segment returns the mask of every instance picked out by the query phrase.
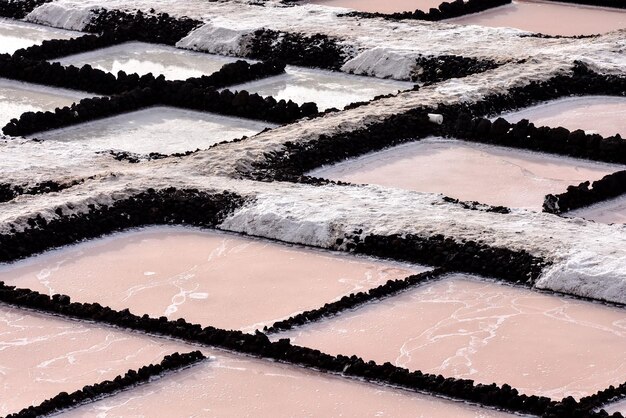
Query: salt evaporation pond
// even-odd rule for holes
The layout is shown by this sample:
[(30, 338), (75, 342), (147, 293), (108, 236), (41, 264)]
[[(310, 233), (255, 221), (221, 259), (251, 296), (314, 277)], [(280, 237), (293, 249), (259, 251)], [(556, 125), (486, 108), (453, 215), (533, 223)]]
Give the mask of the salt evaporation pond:
[(162, 74), (168, 80), (183, 80), (193, 77), (199, 77), (203, 75), (210, 75), (221, 68), (224, 64), (235, 62), (237, 58), (227, 57), (218, 55), (189, 51), (165, 45), (161, 45), (139, 42), (130, 42), (70, 56), (55, 60), (66, 66), (71, 65), (78, 67), (88, 64), (97, 69), (116, 74), (121, 70), (128, 74), (135, 73), (142, 75), (152, 73), (155, 77)]
[(453, 140), (432, 138), (401, 145), (329, 166), (313, 170), (308, 175), (361, 184), (366, 183), (424, 192), (439, 193), (458, 199), (517, 208), (541, 209), (546, 193), (564, 193), (568, 186), (590, 180), (597, 180), (610, 173), (625, 169), (621, 166), (508, 148), (469, 143)]
[(572, 217), (580, 217), (597, 222), (609, 224), (626, 224), (626, 197), (618, 197), (620, 198), (613, 199), (569, 212), (565, 216)]
[(219, 142), (255, 135), (265, 129), (275, 127), (273, 124), (245, 119), (183, 109), (157, 106), (116, 116), (80, 124), (60, 129), (37, 133), (31, 136), (41, 139), (91, 144), (94, 151), (119, 150), (140, 154), (158, 153), (167, 154), (205, 149)]
[(12, 54), (19, 49), (26, 48), (40, 43), (45, 40), (58, 39), (67, 39), (83, 35), (83, 33), (53, 28), (9, 19), (0, 18), (0, 54), (8, 53)]
[(316, 308), (350, 293), (375, 287), (391, 279), (403, 278), (426, 269), (419, 266), (400, 264), (295, 247), (227, 234), (180, 227), (153, 227), (124, 233), (54, 251), (0, 268), (0, 281), (50, 294), (59, 293), (67, 294), (77, 301), (98, 302), (116, 309), (128, 308), (134, 313), (174, 319), (182, 317), (191, 322), (225, 328), (251, 330), (306, 310)]
[(392, 1), (370, 0), (311, 0), (301, 2), (334, 7), (341, 7), (353, 9), (360, 11), (369, 12), (389, 13), (420, 10), (428, 12), (430, 8), (437, 8), (444, 0), (396, 0)]
[(617, 413), (615, 412), (619, 412), (623, 415), (626, 415), (626, 399), (623, 399), (623, 400), (607, 405), (601, 408), (603, 409), (610, 414)]
[(137, 369), (148, 364), (160, 362), (163, 357), (176, 351), (192, 351), (182, 344), (129, 333), (116, 329), (49, 316), (9, 307), (0, 303), (0, 415), (17, 412), (23, 408), (37, 404), (64, 391), (70, 393), (87, 385), (114, 378), (130, 369)]
[(570, 130), (582, 129), (587, 133), (598, 133), (605, 137), (612, 136), (618, 133), (626, 137), (626, 98), (622, 97), (600, 96), (587, 96), (585, 97), (573, 97), (555, 100), (521, 110), (501, 115), (504, 119), (512, 123), (518, 122), (523, 119), (527, 119), (537, 126), (564, 127)]
[(431, 418), (445, 417), (474, 418), (509, 417), (513, 415), (428, 396), (341, 378), (291, 366), (217, 352), (215, 357), (196, 366), (178, 373), (171, 374), (160, 380), (62, 414), (63, 418), (84, 417), (108, 418), (138, 416), (267, 417), (288, 417), (307, 416), (328, 417), (403, 416)]
[(35, 112), (40, 111), (54, 111), (54, 108), (68, 106), (86, 97), (92, 96), (87, 93), (50, 87), (10, 80), (0, 78), (0, 128), (8, 123), (11, 119), (20, 117), (22, 113), (29, 111)]
[(373, 77), (359, 76), (324, 70), (287, 66), (285, 74), (271, 77), (231, 87), (230, 90), (246, 90), (252, 93), (257, 93), (262, 96), (272, 96), (277, 100), (291, 100), (299, 104), (307, 102), (316, 102), (320, 111), (332, 108), (342, 109), (347, 105), (355, 102), (368, 101), (379, 95), (394, 94), (400, 91), (413, 88), (413, 83), (393, 80), (384, 80)]
[(566, 4), (555, 2), (550, 2), (523, 0), (514, 0), (511, 4), (495, 8), (479, 13), (472, 14), (457, 18), (446, 20), (446, 22), (458, 24), (487, 26), (492, 27), (510, 27), (532, 32), (536, 32), (549, 35), (560, 35), (567, 36), (601, 34), (624, 28), (626, 28), (626, 11), (618, 9), (591, 6)]
[(318, 349), (331, 354), (355, 354), (382, 364), (387, 361), (409, 369), (460, 378), (467, 378), (483, 383), (509, 384), (524, 393), (547, 396), (557, 400), (570, 395), (578, 398), (592, 394), (611, 385), (623, 383), (626, 372), (626, 310), (544, 294), (529, 290), (480, 280), (469, 275), (455, 274), (442, 280), (425, 284), (395, 297), (372, 303), (330, 319), (281, 334), (278, 338), (291, 338), (294, 344)]

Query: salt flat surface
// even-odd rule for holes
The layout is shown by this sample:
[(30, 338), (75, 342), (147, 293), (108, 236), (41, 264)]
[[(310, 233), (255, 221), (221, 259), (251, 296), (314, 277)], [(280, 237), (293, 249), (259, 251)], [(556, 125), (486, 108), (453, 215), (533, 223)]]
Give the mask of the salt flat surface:
[(594, 205), (568, 212), (565, 216), (572, 217), (580, 217), (597, 222), (609, 224), (626, 224), (626, 197), (618, 197), (618, 198), (598, 203)]
[(156, 152), (165, 154), (205, 149), (219, 142), (257, 134), (264, 129), (276, 126), (269, 123), (169, 107), (152, 107), (146, 109), (50, 131), (37, 133), (32, 136), (46, 140), (68, 142), (74, 144), (86, 143), (93, 151), (112, 150), (121, 150), (141, 154)]
[(128, 369), (136, 369), (151, 363), (160, 362), (164, 355), (191, 350), (182, 344), (129, 333), (118, 330), (75, 321), (71, 321), (13, 308), (0, 304), (0, 415), (5, 415), (39, 403), (64, 391), (70, 393), (88, 384), (92, 384), (124, 374)]
[(581, 397), (623, 382), (626, 369), (626, 310), (542, 294), (523, 289), (478, 280), (466, 275), (455, 274), (440, 281), (429, 283), (395, 297), (361, 307), (333, 318), (281, 334), (279, 338), (290, 337), (295, 344), (315, 348), (334, 354), (358, 354), (366, 360), (372, 359), (381, 364), (387, 361), (414, 370), (476, 380), (483, 383), (511, 384), (523, 393), (548, 396), (557, 399), (567, 396)]
[(349, 380), (320, 373), (255, 359), (245, 358), (218, 352), (214, 358), (184, 371), (169, 375), (160, 380), (62, 414), (63, 418), (82, 417), (94, 417), (105, 418), (139, 416), (191, 416), (214, 417), (236, 416), (241, 417), (263, 416), (282, 417), (309, 416), (327, 417), (406, 416), (428, 418), (451, 417), (472, 418), (506, 417), (511, 415), (500, 412), (404, 391)]
[(516, 0), (511, 4), (499, 7), (482, 12), (448, 20), (448, 22), (457, 24), (476, 25), (495, 27), (508, 27), (551, 35), (562, 35), (567, 36), (599, 34), (626, 28), (626, 12), (619, 9), (606, 8), (528, 0)]
[(622, 415), (626, 414), (626, 399), (610, 404), (602, 408), (606, 410), (609, 414), (614, 414), (612, 413), (618, 412), (622, 413)]
[(11, 119), (20, 117), (22, 113), (29, 111), (54, 111), (54, 108), (68, 106), (86, 97), (92, 97), (87, 93), (49, 87), (0, 78), (0, 121), (1, 127), (6, 125)]
[(306, 102), (314, 102), (318, 104), (318, 109), (322, 111), (333, 107), (340, 109), (353, 102), (368, 101), (379, 95), (383, 95), (413, 88), (413, 83), (390, 80), (381, 80), (377, 78), (349, 75), (323, 70), (317, 70), (288, 66), (285, 74), (254, 81), (231, 87), (230, 90), (244, 90), (264, 96), (272, 96), (277, 99), (291, 100), (299, 104)]
[(313, 170), (309, 175), (360, 184), (365, 183), (425, 192), (440, 193), (455, 198), (495, 205), (540, 210), (546, 194), (566, 192), (567, 186), (589, 180), (597, 180), (624, 167), (514, 149), (433, 138), (410, 143), (342, 162), (338, 164)]
[(10, 19), (0, 18), (0, 54), (8, 53), (12, 54), (19, 49), (26, 48), (40, 43), (45, 40), (56, 39), (67, 39), (83, 35), (78, 32), (52, 28), (25, 22)]
[(378, 0), (312, 0), (301, 2), (316, 4), (326, 6), (348, 8), (368, 12), (392, 13), (397, 12), (421, 10), (427, 12), (431, 8), (436, 8), (443, 2), (439, 0), (400, 0), (385, 2)]
[(86, 64), (90, 64), (94, 68), (115, 74), (122, 70), (128, 74), (135, 73), (142, 75), (151, 73), (156, 77), (162, 74), (169, 80), (183, 80), (193, 77), (200, 77), (204, 75), (210, 75), (227, 63), (236, 62), (236, 58), (183, 50), (174, 47), (140, 42), (129, 42), (126, 43), (66, 57), (56, 60), (63, 65), (73, 65), (79, 68)]
[(130, 308), (133, 313), (176, 319), (182, 317), (190, 322), (230, 329), (234, 328), (251, 330), (306, 310), (316, 308), (350, 293), (370, 289), (393, 279), (403, 278), (416, 272), (425, 271), (423, 267), (375, 260), (294, 247), (231, 235), (185, 228), (169, 228), (158, 227), (116, 235), (52, 252), (32, 259), (1, 267), (0, 280), (46, 293), (64, 293), (81, 302), (97, 302), (118, 309)]
[(622, 97), (602, 96), (587, 96), (585, 97), (573, 97), (556, 100), (514, 112), (506, 113), (501, 116), (510, 122), (517, 122), (526, 118), (537, 126), (546, 126), (555, 127), (562, 126), (570, 130), (582, 129), (587, 133), (597, 133), (607, 137), (619, 133), (626, 137), (626, 98)]

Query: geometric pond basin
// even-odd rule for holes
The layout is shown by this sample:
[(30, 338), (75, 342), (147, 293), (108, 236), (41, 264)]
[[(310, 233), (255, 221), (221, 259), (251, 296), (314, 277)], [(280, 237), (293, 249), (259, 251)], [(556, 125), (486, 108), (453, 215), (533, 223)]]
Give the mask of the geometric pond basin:
[(420, 394), (374, 385), (277, 363), (248, 358), (217, 352), (216, 357), (181, 372), (170, 374), (159, 380), (130, 390), (100, 401), (71, 410), (62, 415), (62, 418), (163, 416), (208, 417), (299, 417), (304, 416), (327, 417), (380, 417), (479, 418), (512, 417), (512, 415)]
[(51, 87), (0, 78), (0, 129), (8, 123), (11, 119), (20, 117), (22, 113), (29, 111), (54, 111), (54, 108), (68, 106), (86, 97), (91, 97), (89, 93)]
[(442, 0), (397, 0), (391, 1), (369, 0), (308, 0), (301, 3), (306, 3), (317, 4), (323, 6), (340, 7), (354, 9), (359, 11), (370, 12), (389, 13), (420, 10), (427, 12), (431, 8), (437, 8), (442, 2)]
[(576, 398), (592, 394), (611, 385), (623, 383), (626, 372), (626, 310), (545, 294), (526, 289), (484, 281), (468, 275), (455, 274), (438, 281), (427, 283), (394, 297), (366, 305), (352, 311), (278, 335), (274, 338), (291, 338), (294, 344), (310, 347), (332, 354), (359, 355), (366, 361), (374, 360), (380, 364), (388, 362), (410, 369), (452, 377), (472, 379), (481, 383), (509, 384), (527, 395), (542, 395), (557, 399), (570, 395)]
[(90, 65), (94, 68), (115, 74), (122, 70), (128, 74), (136, 73), (140, 76), (151, 72), (155, 77), (162, 75), (169, 80), (183, 80), (193, 77), (200, 77), (204, 75), (210, 75), (227, 63), (236, 62), (236, 58), (184, 50), (170, 46), (152, 44), (140, 42), (129, 42), (84, 53), (74, 55), (55, 60), (65, 66), (73, 65), (79, 68), (86, 64)]
[(154, 317), (166, 316), (171, 319), (184, 318), (190, 322), (230, 329), (254, 330), (302, 311), (316, 308), (345, 295), (378, 286), (390, 279), (400, 279), (425, 268), (301, 248), (233, 235), (181, 227), (152, 227), (118, 234), (57, 250), (0, 268), (0, 281), (50, 294), (61, 293), (69, 295), (74, 301), (95, 302), (120, 310), (128, 308), (135, 314), (148, 314)]
[(279, 75), (234, 86), (228, 89), (235, 91), (245, 90), (251, 93), (257, 93), (262, 96), (271, 96), (278, 100), (291, 100), (296, 103), (315, 102), (321, 111), (331, 108), (343, 109), (347, 105), (354, 102), (368, 101), (379, 95), (395, 94), (399, 91), (413, 89), (414, 83), (392, 80), (385, 80), (374, 77), (360, 76), (333, 71), (287, 66), (285, 74)]
[(505, 120), (514, 123), (526, 118), (536, 126), (564, 127), (570, 130), (583, 129), (587, 134), (598, 133), (605, 137), (620, 134), (626, 137), (626, 97), (598, 96), (586, 96), (584, 97), (570, 97), (551, 101), (521, 110), (501, 115)]
[(206, 149), (219, 142), (255, 135), (266, 128), (271, 128), (275, 126), (269, 123), (183, 109), (157, 106), (112, 117), (92, 121), (68, 127), (45, 132), (36, 133), (31, 136), (41, 139), (89, 144), (95, 151), (118, 150), (139, 154), (148, 154), (154, 152), (165, 154), (178, 153), (200, 149)]
[(107, 379), (112, 379), (130, 369), (135, 369), (161, 360), (166, 354), (192, 350), (181, 343), (125, 332), (117, 329), (43, 315), (10, 307), (0, 304), (0, 415), (17, 412), (23, 408), (39, 403), (63, 391), (70, 393), (83, 387)]
[(366, 183), (430, 193), (441, 193), (447, 196), (467, 201), (478, 201), (485, 204), (540, 210), (546, 194), (563, 193), (569, 185), (575, 185), (588, 180), (593, 181), (613, 172), (623, 170), (622, 166), (495, 146), (434, 138), (428, 138), (372, 153), (333, 165), (319, 168), (308, 173), (312, 176), (361, 184)]
[(58, 39), (68, 39), (74, 37), (82, 36), (82, 33), (52, 28), (48, 27), (19, 21), (0, 18), (0, 54), (8, 53), (12, 54), (19, 49), (26, 48), (40, 43), (45, 40)]
[(548, 35), (558, 35), (569, 36), (601, 34), (621, 29), (626, 27), (626, 11), (621, 9), (567, 4), (555, 2), (524, 0), (515, 0), (510, 4), (498, 7), (485, 11), (447, 20), (445, 22), (463, 25), (476, 25), (492, 27), (507, 27), (520, 29), (525, 31), (536, 32)]

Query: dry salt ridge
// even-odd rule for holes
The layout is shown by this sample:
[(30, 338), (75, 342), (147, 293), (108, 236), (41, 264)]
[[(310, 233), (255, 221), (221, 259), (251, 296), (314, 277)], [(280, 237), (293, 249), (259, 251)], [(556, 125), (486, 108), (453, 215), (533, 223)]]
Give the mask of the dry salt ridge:
[[(626, 224), (587, 220), (586, 207), (560, 215), (541, 211), (543, 201), (536, 201), (527, 208), (499, 207), (477, 194), (470, 203), (434, 193), (370, 184), (353, 184), (317, 179), (316, 170), (334, 170), (330, 164), (395, 145), (454, 143), (445, 130), (457, 125), (458, 108), (491, 118), (539, 103), (530, 100), (479, 108), (485, 99), (506, 95), (559, 78), (576, 77), (582, 69), (609, 80), (626, 78), (626, 29), (611, 30), (600, 35), (575, 37), (537, 36), (525, 30), (422, 21), (342, 16), (350, 10), (311, 4), (293, 5), (275, 1), (92, 1), (56, 0), (36, 6), (20, 23), (9, 19), (7, 24), (55, 28), (49, 39), (67, 38), (85, 30), (105, 9), (127, 11), (132, 16), (138, 8), (147, 16), (166, 13), (175, 19), (186, 17), (200, 22), (174, 45), (177, 49), (249, 59), (262, 29), (280, 33), (273, 46), (290, 33), (305, 37), (326, 36), (339, 54), (334, 71), (396, 81), (385, 96), (337, 111), (333, 110), (284, 124), (209, 114), (169, 107), (174, 122), (160, 122), (158, 113), (151, 116), (156, 127), (142, 133), (133, 131), (154, 107), (115, 115), (114, 130), (107, 134), (107, 118), (0, 140), (0, 183), (25, 190), (48, 182), (65, 185), (59, 190), (18, 193), (0, 204), (0, 229), (5, 261), (12, 261), (63, 245), (134, 227), (156, 223), (187, 224), (339, 252), (352, 252), (487, 276), (499, 282), (511, 282), (544, 293), (613, 310), (612, 325), (580, 322), (616, 337), (616, 361), (608, 365), (614, 375), (603, 375), (593, 389), (534, 388), (522, 382), (524, 394), (560, 398), (572, 394), (576, 399), (574, 407), (566, 402), (534, 409), (523, 402), (505, 404), (426, 385), (418, 390), (475, 404), (450, 414), (457, 416), (497, 416), (500, 411), (473, 407), (477, 404), (520, 414), (552, 416), (593, 416), (592, 408), (624, 396), (624, 306), (626, 302)], [(46, 111), (101, 94), (38, 85), (39, 102), (0, 107), (4, 124), (26, 110)], [(433, 63), (420, 61), (422, 57), (457, 56), (494, 64), (476, 73), (446, 76), (425, 83), (421, 78)], [(136, 401), (154, 396), (149, 384), (138, 392), (113, 396), (110, 404), (87, 405), (73, 411), (78, 416), (115, 411), (123, 405), (136, 403), (130, 411), (146, 411), (150, 404)], [(404, 137), (379, 145), (366, 144), (363, 151), (346, 151), (345, 140), (368, 134), (368, 128)], [(259, 332), (246, 353), (311, 367), (309, 363), (274, 353), (278, 338), (265, 341)], [(573, 186), (624, 170), (624, 157), (584, 162), (600, 174), (569, 181)], [(217, 356), (222, 368), (237, 370), (237, 362), (253, 363), (258, 361), (203, 348), (204, 356)], [(182, 372), (180, 380), (164, 380), (158, 391), (170, 396), (185, 387), (185, 376), (209, 363)], [(297, 153), (308, 152), (307, 169), (293, 175), (286, 168)], [(506, 147), (508, 157), (533, 161), (545, 153)], [(401, 403), (395, 414), (410, 414), (412, 402), (385, 393), (379, 402)], [(158, 333), (194, 344), (204, 344), (190, 327), (185, 335), (159, 329)], [(415, 389), (407, 383), (357, 372), (351, 377)], [(475, 374), (435, 368), (422, 371), (451, 377), (474, 378)], [(345, 382), (306, 371), (316, 383), (340, 387)], [(607, 207), (624, 215), (619, 199), (590, 206), (595, 212)], [(477, 347), (495, 337), (493, 333), (465, 347), (470, 364)], [(603, 402), (583, 399), (610, 385), (621, 388), (612, 395), (596, 395)], [(10, 91), (20, 82), (1, 79), (0, 94), (12, 96)], [(118, 147), (138, 157), (134, 163), (108, 152)], [(554, 152), (551, 156), (582, 171), (576, 159)], [(124, 148), (124, 129), (143, 142)], [(107, 318), (104, 323), (144, 331), (148, 329)], [(405, 114), (416, 127), (413, 141), (411, 128), (397, 127)], [(536, 181), (553, 180), (521, 169), (523, 177)], [(163, 216), (154, 206), (161, 202), (177, 214)], [(326, 147), (332, 152), (336, 142), (335, 156), (318, 157), (315, 151)], [(167, 154), (189, 151), (188, 155), (145, 157), (151, 151)], [(573, 106), (596, 94), (578, 93), (583, 97), (567, 99)], [(432, 166), (433, 178), (448, 175), (443, 167)], [(285, 312), (274, 319), (287, 322), (299, 312)], [(610, 99), (623, 107), (624, 88)], [(42, 309), (65, 315), (55, 303)], [(221, 340), (212, 346), (239, 351)], [(334, 312), (339, 319), (342, 309), (359, 309), (359, 302)], [(491, 186), (483, 184), (476, 187), (488, 195)], [(338, 372), (330, 366), (313, 366), (323, 371)], [(606, 411), (622, 412), (618, 402)], [(283, 373), (301, 373), (288, 369), (262, 374)], [(477, 153), (492, 146), (476, 144)], [(83, 140), (98, 131), (98, 140)], [(253, 334), (235, 337), (250, 342)], [(288, 385), (282, 381), (277, 385), (287, 392)], [(33, 83), (23, 83), (22, 89), (32, 89)], [(248, 135), (243, 140), (219, 142)], [(185, 139), (194, 143), (185, 150)], [(178, 211), (177, 204), (191, 206)], [(297, 321), (281, 329), (303, 324)], [(71, 228), (64, 238), (63, 226)], [(626, 14), (621, 8), (610, 12)]]

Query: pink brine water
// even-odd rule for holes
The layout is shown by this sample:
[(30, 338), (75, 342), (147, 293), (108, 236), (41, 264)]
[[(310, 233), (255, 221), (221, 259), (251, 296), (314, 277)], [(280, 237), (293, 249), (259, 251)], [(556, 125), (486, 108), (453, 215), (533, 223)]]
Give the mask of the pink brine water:
[(569, 185), (577, 185), (583, 181), (599, 179), (610, 173), (623, 169), (623, 166), (598, 163), (559, 156), (449, 140), (427, 139), (388, 149), (310, 172), (313, 176), (357, 183), (366, 183), (432, 193), (440, 193), (458, 199), (510, 207), (540, 210), (546, 194), (564, 193)]
[(272, 243), (233, 235), (183, 228), (155, 227), (116, 235), (52, 252), (27, 261), (6, 266), (0, 270), (0, 281), (41, 291), (47, 294), (66, 293), (76, 301), (97, 302), (118, 309), (129, 308), (133, 313), (167, 317), (171, 319), (184, 318), (191, 322), (219, 327), (251, 330), (306, 310), (315, 308), (347, 294), (375, 287), (391, 279), (403, 278), (424, 268), (348, 256)]
[(130, 369), (136, 369), (149, 364), (161, 361), (162, 357), (175, 351), (184, 352), (192, 349), (182, 344), (129, 333), (120, 330), (46, 316), (5, 306), (0, 303), (0, 415), (17, 412), (23, 408), (37, 404), (64, 391), (70, 393), (85, 386), (122, 375)]
[(163, 379), (104, 400), (67, 412), (63, 418), (92, 417), (107, 418), (144, 416), (251, 417), (297, 417), (304, 416), (327, 417), (401, 417), (446, 418), (450, 417), (467, 418), (491, 418), (512, 416), (507, 414), (432, 397), (354, 381), (275, 363), (235, 356), (223, 353), (215, 353), (217, 357), (182, 372), (167, 376)]
[(466, 25), (477, 25), (495, 27), (508, 27), (551, 35), (559, 35), (568, 36), (600, 34), (626, 28), (626, 11), (618, 9), (604, 8), (590, 6), (574, 5), (552, 2), (525, 0), (515, 0), (511, 4), (488, 10), (483, 12), (447, 20), (447, 22)]
[(370, 12), (390, 13), (408, 11), (414, 11), (417, 9), (427, 12), (431, 8), (437, 8), (442, 2), (442, 0), (400, 0), (392, 1), (370, 0), (311, 0), (306, 2), (325, 6), (342, 7), (354, 9), (359, 11)]
[(578, 398), (592, 394), (611, 385), (622, 384), (626, 373), (626, 311), (620, 309), (543, 294), (529, 290), (482, 281), (465, 275), (454, 275), (439, 281), (426, 284), (401, 295), (348, 312), (331, 319), (282, 334), (279, 338), (290, 337), (294, 344), (316, 348), (328, 353), (350, 355), (354, 353), (368, 360), (372, 359), (381, 364), (387, 361), (414, 370), (454, 377), (472, 379), (482, 383), (509, 384), (524, 393), (547, 396), (557, 400), (570, 395)]

